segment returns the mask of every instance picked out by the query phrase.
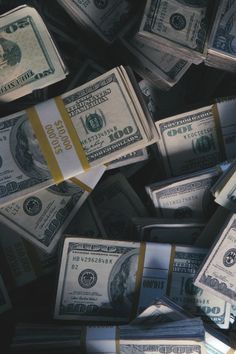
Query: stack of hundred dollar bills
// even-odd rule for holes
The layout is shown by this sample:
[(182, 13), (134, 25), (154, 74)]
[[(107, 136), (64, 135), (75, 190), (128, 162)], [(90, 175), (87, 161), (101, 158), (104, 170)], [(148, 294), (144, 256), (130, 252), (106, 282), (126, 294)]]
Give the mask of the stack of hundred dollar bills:
[(235, 1), (185, 0), (67, 0), (63, 1), (29, 0), (0, 0), (0, 122), (0, 305), (1, 353), (48, 354), (65, 353), (122, 354), (236, 354), (236, 95), (234, 65)]

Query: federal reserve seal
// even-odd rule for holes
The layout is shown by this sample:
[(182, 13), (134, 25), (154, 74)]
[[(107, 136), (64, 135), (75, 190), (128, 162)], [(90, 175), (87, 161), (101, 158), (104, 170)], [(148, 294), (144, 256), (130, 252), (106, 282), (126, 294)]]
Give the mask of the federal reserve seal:
[(78, 281), (81, 287), (87, 289), (92, 288), (97, 282), (97, 274), (94, 270), (90, 269), (85, 269), (79, 274)]
[(174, 29), (179, 31), (184, 29), (186, 26), (186, 21), (185, 17), (181, 14), (177, 13), (174, 13), (170, 18), (170, 23), (171, 25)]
[(37, 197), (35, 197), (33, 196), (26, 199), (23, 204), (23, 209), (26, 214), (30, 216), (35, 216), (35, 215), (39, 214), (42, 209), (42, 204), (41, 200)]
[(225, 254), (223, 258), (223, 262), (224, 266), (229, 267), (233, 266), (236, 262), (236, 248), (232, 248), (228, 250)]
[(108, 0), (94, 0), (94, 5), (99, 9), (104, 9), (106, 8), (108, 4)]

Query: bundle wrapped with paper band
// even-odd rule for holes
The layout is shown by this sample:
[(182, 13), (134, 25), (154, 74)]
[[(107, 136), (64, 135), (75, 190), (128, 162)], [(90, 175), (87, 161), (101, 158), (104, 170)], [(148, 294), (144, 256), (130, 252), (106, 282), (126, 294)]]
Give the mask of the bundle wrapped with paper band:
[(143, 101), (138, 87), (131, 71), (127, 68), (117, 67), (84, 85), (58, 97), (39, 104), (24, 111), (16, 113), (1, 120), (0, 129), (0, 205), (2, 206), (16, 199), (56, 184), (80, 174), (96, 166), (100, 166), (128, 153), (135, 151), (157, 141), (159, 135)]

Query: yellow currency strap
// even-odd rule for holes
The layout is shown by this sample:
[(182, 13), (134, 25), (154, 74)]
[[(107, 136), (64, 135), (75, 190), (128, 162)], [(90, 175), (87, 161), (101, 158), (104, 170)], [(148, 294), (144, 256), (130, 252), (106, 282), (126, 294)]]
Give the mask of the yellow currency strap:
[(216, 125), (216, 132), (219, 143), (220, 148), (221, 160), (226, 160), (225, 143), (224, 145), (223, 135), (221, 129), (221, 127), (219, 113), (217, 106), (217, 104), (214, 104), (212, 107), (212, 111), (214, 119), (215, 119)]
[(91, 187), (84, 183), (80, 180), (75, 177), (73, 177), (69, 180), (72, 182), (77, 185), (81, 188), (89, 193), (91, 193), (93, 189)]
[(90, 165), (87, 159), (86, 155), (84, 151), (81, 143), (74, 127), (72, 123), (63, 101), (61, 97), (59, 96), (54, 99), (59, 112), (60, 112), (61, 116), (62, 119), (68, 131), (74, 147), (82, 166), (85, 171), (89, 169)]
[(226, 354), (234, 354), (235, 352), (236, 351), (232, 348), (230, 348), (227, 352)]
[(35, 107), (31, 107), (26, 110), (27, 114), (27, 115), (35, 133), (41, 149), (50, 171), (55, 182), (57, 184), (65, 180), (64, 179), (64, 178), (58, 163), (56, 159), (53, 151), (50, 145), (47, 137), (40, 121), (40, 119), (36, 110)]
[(131, 311), (130, 320), (135, 318), (136, 317), (139, 300), (143, 272), (145, 256), (146, 247), (146, 243), (143, 243), (143, 241), (140, 245), (140, 249), (138, 262), (138, 266), (136, 274), (135, 287), (135, 297), (133, 302)]
[(115, 342), (116, 354), (120, 354), (120, 330), (118, 326), (116, 326), (115, 335)]
[(169, 267), (168, 273), (167, 286), (166, 293), (168, 297), (170, 295), (171, 285), (172, 278), (173, 274), (173, 268), (175, 255), (176, 247), (177, 246), (173, 245), (171, 247), (171, 251)]

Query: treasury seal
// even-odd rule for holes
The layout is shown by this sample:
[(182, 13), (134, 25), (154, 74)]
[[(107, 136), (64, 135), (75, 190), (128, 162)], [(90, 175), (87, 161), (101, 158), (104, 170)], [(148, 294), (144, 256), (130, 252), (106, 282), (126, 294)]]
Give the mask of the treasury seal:
[(108, 0), (94, 0), (94, 5), (99, 9), (104, 9), (106, 8), (108, 4)]
[(78, 281), (81, 287), (87, 289), (92, 288), (97, 282), (97, 274), (94, 270), (90, 269), (85, 269), (79, 274)]
[(236, 262), (236, 248), (232, 248), (230, 249), (224, 254), (223, 261), (224, 266), (229, 267), (233, 266)]
[(185, 17), (181, 14), (177, 13), (174, 13), (170, 18), (170, 23), (171, 25), (174, 29), (179, 31), (184, 29), (186, 26), (186, 21)]
[(23, 209), (26, 214), (30, 216), (34, 216), (38, 214), (39, 214), (42, 209), (42, 203), (40, 199), (36, 197), (33, 196), (26, 199), (23, 204)]

